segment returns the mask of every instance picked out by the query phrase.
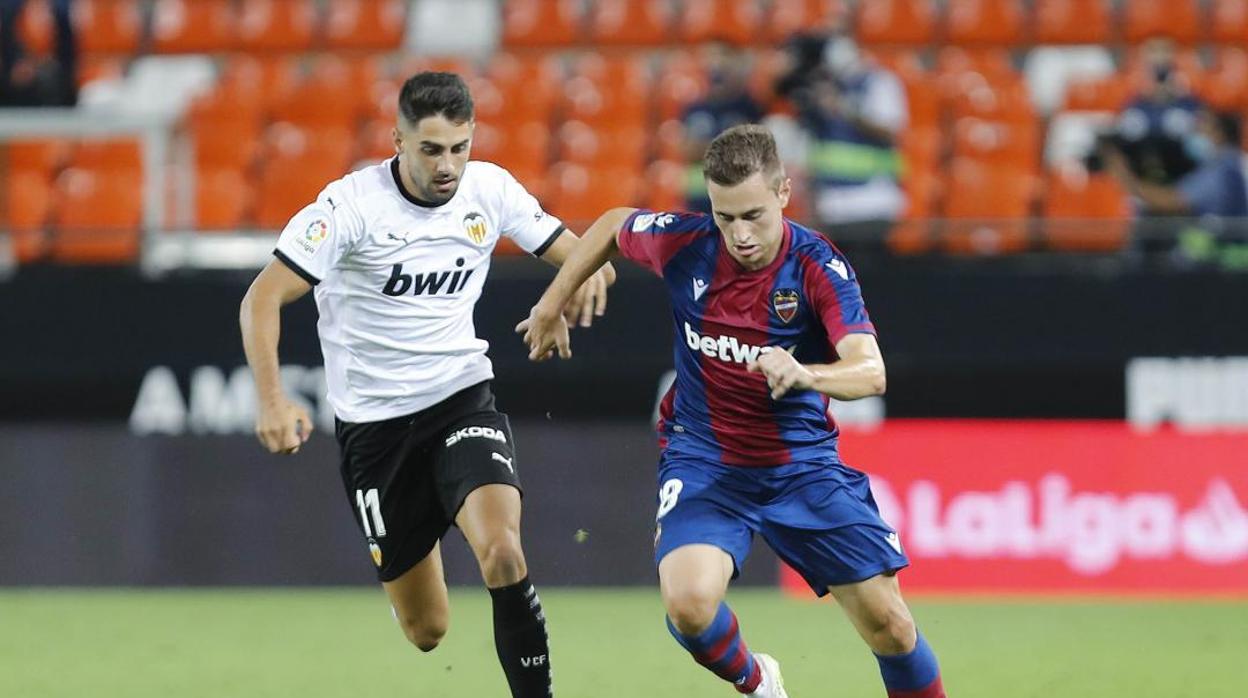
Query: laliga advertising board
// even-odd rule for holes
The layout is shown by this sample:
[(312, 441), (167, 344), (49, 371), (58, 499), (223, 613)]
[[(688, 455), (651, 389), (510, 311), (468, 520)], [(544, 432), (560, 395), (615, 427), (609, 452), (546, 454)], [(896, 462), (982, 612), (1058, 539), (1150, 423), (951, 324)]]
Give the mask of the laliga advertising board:
[[(840, 445), (846, 462), (869, 473), (882, 514), (897, 530), (913, 566), (900, 576), (905, 590), (935, 592), (1163, 594), (1248, 596), (1248, 430), (1186, 433), (1173, 430), (1139, 431), (1120, 421), (888, 420), (875, 430), (845, 432)], [(811, 593), (796, 575), (786, 568), (782, 575), (785, 588), (800, 596)]]

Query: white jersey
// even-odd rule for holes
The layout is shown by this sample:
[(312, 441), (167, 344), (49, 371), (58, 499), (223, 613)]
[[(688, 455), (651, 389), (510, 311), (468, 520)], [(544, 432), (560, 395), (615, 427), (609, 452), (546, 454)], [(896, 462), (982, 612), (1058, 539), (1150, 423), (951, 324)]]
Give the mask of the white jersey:
[(326, 186), (315, 202), (296, 214), (280, 235), (274, 255), (314, 286), (319, 316), (318, 327), (328, 383), (328, 398), (339, 419), (349, 422), (371, 422), (414, 413), (493, 376), (487, 342), (476, 336), (472, 314), (487, 275), (493, 250), (500, 236), (510, 237), (524, 250), (539, 256), (565, 230), (560, 221), (544, 212), (535, 198), (505, 169), (487, 162), (468, 162), (452, 200), (435, 208), (413, 198), (400, 186), (397, 157), (383, 163), (357, 171)]

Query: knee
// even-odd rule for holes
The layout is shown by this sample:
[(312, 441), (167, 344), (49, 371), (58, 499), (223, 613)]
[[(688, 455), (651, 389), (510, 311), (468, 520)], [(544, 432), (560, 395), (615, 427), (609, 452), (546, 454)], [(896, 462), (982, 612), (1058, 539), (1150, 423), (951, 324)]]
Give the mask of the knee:
[(414, 645), (423, 652), (430, 652), (438, 646), (448, 630), (448, 619), (443, 614), (435, 614), (430, 616), (414, 617), (400, 617), (399, 621), (406, 638)]
[(917, 631), (913, 620), (903, 603), (873, 615), (869, 620), (867, 638), (868, 643), (874, 652), (881, 655), (894, 655), (907, 654), (914, 649), (917, 639)]
[(682, 635), (691, 636), (700, 635), (713, 623), (722, 599), (718, 591), (708, 586), (698, 586), (694, 585), (672, 590), (666, 594), (664, 600), (668, 616), (671, 622)]
[(478, 553), (478, 559), (483, 576), (487, 585), (492, 588), (514, 584), (523, 579), (527, 571), (518, 533), (513, 531), (507, 531), (488, 542)]

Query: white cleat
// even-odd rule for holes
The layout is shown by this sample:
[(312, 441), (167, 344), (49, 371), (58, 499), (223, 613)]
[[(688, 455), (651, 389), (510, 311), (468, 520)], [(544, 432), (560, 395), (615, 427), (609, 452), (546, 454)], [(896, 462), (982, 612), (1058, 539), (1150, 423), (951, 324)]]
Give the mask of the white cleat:
[(778, 661), (769, 655), (758, 653), (752, 655), (761, 668), (762, 680), (754, 692), (747, 694), (748, 698), (789, 698), (785, 691)]

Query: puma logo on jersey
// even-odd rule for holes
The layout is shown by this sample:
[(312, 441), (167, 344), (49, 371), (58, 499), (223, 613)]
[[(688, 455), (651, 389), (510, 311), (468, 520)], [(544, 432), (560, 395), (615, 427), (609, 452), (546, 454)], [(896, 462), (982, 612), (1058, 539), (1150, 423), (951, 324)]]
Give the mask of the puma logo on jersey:
[(705, 293), (708, 287), (707, 283), (701, 279), (695, 278), (692, 283), (693, 285), (693, 297), (695, 301), (700, 300), (701, 296)]
[(406, 274), (402, 264), (395, 264), (382, 292), (388, 296), (402, 296), (411, 291), (413, 296), (430, 295), (451, 295), (463, 290), (475, 269)]
[(684, 322), (684, 327), (686, 342), (690, 350), (699, 351), (710, 358), (717, 358), (722, 361), (742, 364), (746, 364), (756, 361), (761, 353), (771, 350), (771, 347), (761, 347), (742, 342), (735, 337), (722, 335), (718, 337), (704, 336), (695, 331), (688, 322)]
[(844, 280), (848, 281), (848, 271), (844, 262), (838, 259), (833, 259), (826, 264), (825, 266), (838, 274)]
[(502, 430), (491, 427), (473, 426), (459, 429), (448, 437), (445, 442), (445, 447), (450, 447), (462, 440), (468, 438), (484, 438), (494, 440), (503, 443), (507, 443), (506, 436)]

